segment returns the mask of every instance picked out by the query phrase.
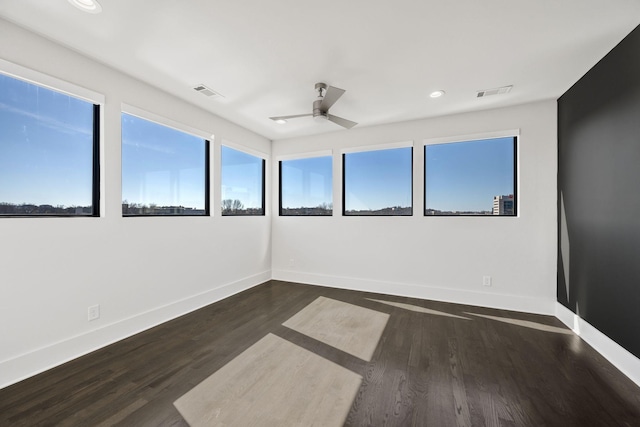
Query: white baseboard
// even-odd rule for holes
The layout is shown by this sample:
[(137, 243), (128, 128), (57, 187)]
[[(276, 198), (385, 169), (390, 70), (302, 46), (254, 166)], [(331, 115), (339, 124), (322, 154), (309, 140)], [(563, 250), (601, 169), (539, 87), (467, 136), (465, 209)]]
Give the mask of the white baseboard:
[(568, 327), (573, 330), (576, 334), (580, 335), (579, 331), (579, 327), (578, 316), (570, 310), (561, 304), (556, 302), (555, 311), (555, 316)]
[(547, 315), (554, 315), (554, 309), (555, 299), (549, 299), (529, 297), (524, 297), (512, 295), (443, 288), (421, 285), (387, 282), (355, 278), (331, 276), (312, 273), (306, 273), (284, 270), (272, 270), (273, 279), (314, 285), (386, 294), (462, 304)]
[(563, 322), (618, 369), (640, 387), (640, 359), (636, 357), (600, 331), (561, 304), (556, 302), (556, 317)]
[(75, 336), (4, 361), (0, 361), (0, 389), (89, 353), (143, 331), (233, 295), (267, 281), (271, 279), (271, 271), (265, 271), (221, 286), (136, 315), (110, 324), (83, 334)]

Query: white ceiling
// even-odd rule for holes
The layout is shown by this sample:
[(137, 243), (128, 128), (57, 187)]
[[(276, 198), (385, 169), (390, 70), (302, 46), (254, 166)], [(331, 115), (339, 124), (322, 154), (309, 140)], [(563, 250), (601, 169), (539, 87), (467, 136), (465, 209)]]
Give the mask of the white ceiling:
[[(95, 15), (82, 12), (63, 0), (1, 0), (0, 13), (2, 17), (136, 77), (272, 140), (342, 130), (334, 123), (318, 123), (309, 118), (294, 119), (285, 125), (275, 124), (268, 116), (310, 113), (315, 96), (314, 83), (321, 81), (347, 90), (330, 113), (358, 122), (360, 127), (557, 98), (640, 23), (640, 0), (320, 0), (99, 0), (104, 12)], [(476, 99), (476, 91), (514, 84), (510, 94)], [(208, 99), (191, 88), (202, 82), (225, 97)], [(430, 91), (444, 89), (447, 95), (435, 100), (428, 97)]]

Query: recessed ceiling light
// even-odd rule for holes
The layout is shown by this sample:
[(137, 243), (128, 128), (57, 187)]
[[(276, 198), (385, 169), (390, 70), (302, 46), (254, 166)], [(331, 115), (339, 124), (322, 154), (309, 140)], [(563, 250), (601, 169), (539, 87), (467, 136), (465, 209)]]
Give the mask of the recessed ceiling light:
[(444, 95), (445, 93), (445, 91), (441, 90), (435, 90), (437, 91), (433, 91), (430, 95), (431, 98), (438, 98)]
[(101, 5), (95, 0), (68, 0), (70, 4), (83, 11), (94, 14), (101, 13), (102, 9)]
[(287, 122), (287, 120), (283, 119), (276, 119), (275, 122), (279, 124), (286, 124)]

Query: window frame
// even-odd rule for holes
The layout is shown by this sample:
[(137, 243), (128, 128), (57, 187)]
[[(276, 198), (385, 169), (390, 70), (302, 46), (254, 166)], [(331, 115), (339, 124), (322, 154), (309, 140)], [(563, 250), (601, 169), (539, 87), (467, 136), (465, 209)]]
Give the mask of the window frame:
[[(334, 170), (334, 159), (332, 150), (289, 156), (282, 156), (277, 159), (278, 163), (278, 216), (283, 217), (331, 217), (335, 215), (335, 210), (333, 201), (334, 199), (334, 179), (335, 175)], [(291, 161), (308, 159), (313, 158), (318, 158), (320, 157), (329, 157), (331, 160), (331, 200), (332, 208), (330, 214), (311, 214), (307, 215), (285, 214), (282, 213), (282, 161)]]
[[(126, 114), (194, 137), (202, 139), (204, 143), (204, 159), (205, 163), (204, 174), (204, 213), (200, 214), (191, 213), (173, 214), (126, 214), (122, 212), (122, 204), (124, 200), (120, 201), (120, 214), (123, 218), (148, 217), (211, 217), (211, 196), (210, 191), (211, 185), (210, 181), (211, 173), (211, 145), (212, 135), (200, 130), (170, 119), (122, 102), (120, 118), (122, 124), (122, 115)], [(122, 199), (122, 149), (120, 159), (121, 173), (121, 191), (120, 198)], [(121, 134), (120, 143), (122, 148), (122, 129)]]
[[(408, 142), (403, 142), (383, 144), (363, 147), (358, 147), (351, 149), (345, 149), (341, 151), (341, 165), (342, 177), (341, 188), (342, 192), (341, 197), (342, 201), (341, 216), (344, 217), (410, 217), (414, 216), (414, 167), (414, 153), (415, 149), (413, 141)], [(411, 156), (410, 163), (411, 167), (410, 174), (411, 179), (410, 190), (411, 202), (409, 214), (401, 214), (397, 215), (389, 214), (369, 214), (346, 214), (346, 155), (374, 151), (381, 151), (401, 148), (410, 148), (411, 152)]]
[(92, 181), (91, 186), (91, 214), (0, 214), (0, 218), (101, 218), (104, 214), (104, 202), (101, 197), (104, 183), (102, 178), (101, 161), (103, 155), (101, 142), (103, 135), (103, 107), (105, 103), (105, 96), (97, 92), (87, 89), (57, 78), (5, 60), (0, 58), (0, 74), (8, 77), (86, 102), (92, 104), (92, 157), (91, 164), (92, 170), (91, 177)]
[[(267, 160), (264, 154), (246, 147), (224, 140), (220, 142), (220, 171), (219, 175), (220, 179), (219, 186), (220, 191), (219, 195), (220, 195), (219, 199), (220, 207), (219, 215), (222, 217), (267, 217), (266, 206), (266, 166)], [(262, 168), (261, 177), (261, 214), (242, 213), (228, 214), (223, 213), (222, 202), (223, 202), (222, 193), (222, 187), (223, 183), (222, 176), (222, 171), (223, 167), (222, 160), (223, 155), (222, 154), (223, 147), (225, 147), (257, 158), (261, 160), (261, 170)]]
[[(423, 192), (422, 196), (423, 202), (423, 217), (435, 218), (440, 217), (472, 217), (485, 218), (489, 217), (512, 218), (520, 217), (518, 184), (519, 180), (519, 171), (518, 162), (520, 133), (518, 128), (514, 130), (502, 131), (482, 134), (478, 135), (471, 135), (427, 140), (423, 141)], [(503, 139), (506, 138), (512, 138), (513, 150), (513, 183), (514, 215), (493, 215), (493, 203), (492, 205), (492, 214), (453, 214), (427, 215), (427, 198), (426, 189), (427, 161), (426, 146), (433, 145), (463, 143), (497, 139)]]

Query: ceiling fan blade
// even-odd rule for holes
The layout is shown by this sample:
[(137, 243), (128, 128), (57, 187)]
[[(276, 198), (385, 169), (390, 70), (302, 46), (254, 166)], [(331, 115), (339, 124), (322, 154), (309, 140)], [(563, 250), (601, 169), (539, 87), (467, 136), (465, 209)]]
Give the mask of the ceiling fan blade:
[(306, 114), (294, 115), (285, 116), (269, 117), (272, 120), (283, 120), (301, 117), (312, 116), (311, 112), (310, 114)]
[(345, 128), (350, 129), (356, 125), (358, 124), (358, 123), (339, 117), (334, 115), (328, 114), (327, 116), (328, 120), (337, 124)]
[(320, 109), (325, 112), (344, 94), (345, 90), (341, 89), (331, 86), (326, 89), (326, 92), (320, 105)]

